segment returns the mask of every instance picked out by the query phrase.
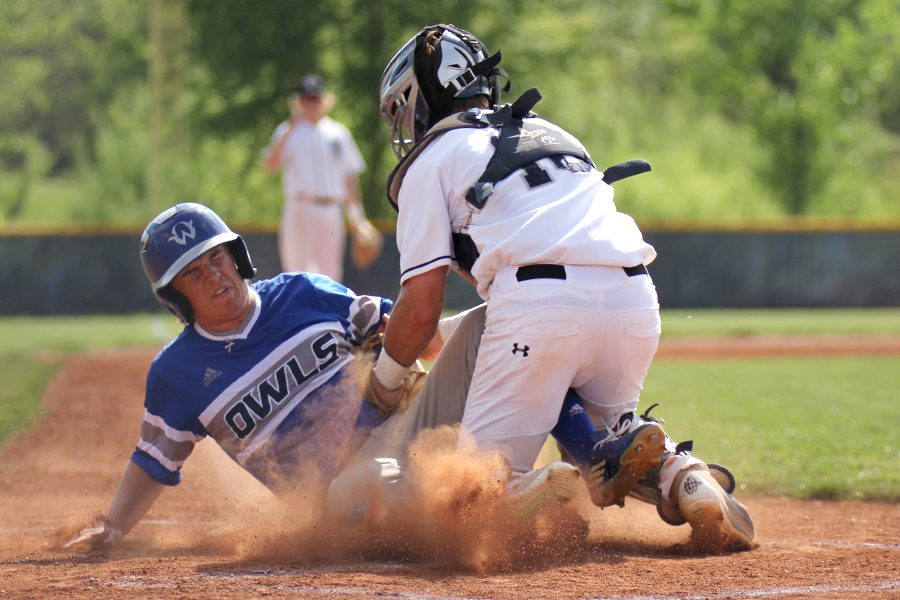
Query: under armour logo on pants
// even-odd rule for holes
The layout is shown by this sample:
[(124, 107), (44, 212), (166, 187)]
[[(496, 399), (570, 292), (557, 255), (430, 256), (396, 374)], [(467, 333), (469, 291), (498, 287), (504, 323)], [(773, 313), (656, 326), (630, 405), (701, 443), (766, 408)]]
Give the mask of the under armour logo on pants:
[(521, 349), (518, 344), (519, 343), (514, 343), (513, 347), (512, 352), (514, 355), (518, 352), (522, 352), (524, 358), (528, 356), (529, 346), (525, 345)]

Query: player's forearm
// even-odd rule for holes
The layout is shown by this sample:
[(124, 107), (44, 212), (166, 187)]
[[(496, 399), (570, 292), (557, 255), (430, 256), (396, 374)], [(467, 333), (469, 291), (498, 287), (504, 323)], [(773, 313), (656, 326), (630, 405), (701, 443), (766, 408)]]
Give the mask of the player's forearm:
[(282, 157), (285, 144), (289, 133), (290, 133), (292, 126), (289, 126), (287, 130), (273, 143), (266, 148), (264, 158), (264, 165), (267, 171), (274, 173), (280, 170), (282, 166)]
[(281, 167), (281, 158), (283, 146), (280, 140), (274, 145), (269, 147), (266, 152), (264, 159), (264, 165), (267, 171), (271, 173), (277, 172)]
[(356, 175), (350, 175), (345, 178), (346, 195), (344, 207), (346, 218), (352, 232), (356, 232), (356, 230), (364, 225), (366, 221), (365, 211), (362, 202), (358, 179)]
[(440, 321), (437, 330), (437, 331), (419, 357), (422, 360), (431, 361), (435, 359), (440, 352), (444, 345), (445, 340), (441, 334)]
[(121, 532), (123, 536), (133, 528), (149, 510), (164, 489), (163, 485), (152, 478), (133, 462), (129, 461), (118, 487), (116, 494), (112, 501), (105, 517), (108, 524)]
[(437, 327), (443, 307), (444, 291), (447, 267), (441, 267), (410, 279), (405, 282), (393, 311), (385, 333), (384, 348), (393, 359), (404, 366), (412, 365), (426, 349), (437, 332)]
[(402, 365), (411, 365), (423, 352), (436, 334), (440, 311), (434, 313), (424, 307), (398, 301), (392, 313), (392, 317), (385, 335), (384, 348), (391, 357)]

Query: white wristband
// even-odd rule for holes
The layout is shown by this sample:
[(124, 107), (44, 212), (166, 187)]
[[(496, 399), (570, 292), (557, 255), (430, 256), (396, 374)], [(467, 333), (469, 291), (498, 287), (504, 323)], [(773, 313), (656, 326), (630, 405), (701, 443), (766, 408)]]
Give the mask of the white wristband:
[(378, 380), (386, 389), (391, 390), (397, 389), (401, 386), (406, 375), (412, 366), (403, 366), (390, 356), (385, 349), (382, 349), (374, 368), (374, 375)]

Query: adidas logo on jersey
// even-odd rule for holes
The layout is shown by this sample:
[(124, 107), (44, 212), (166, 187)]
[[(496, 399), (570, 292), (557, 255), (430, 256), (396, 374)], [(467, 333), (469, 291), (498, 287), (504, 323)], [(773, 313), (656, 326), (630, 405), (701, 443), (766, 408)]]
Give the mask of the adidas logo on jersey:
[(203, 386), (207, 387), (217, 378), (222, 375), (222, 371), (211, 368), (207, 368), (204, 374), (203, 381)]
[(575, 415), (582, 414), (586, 414), (585, 410), (581, 404), (576, 402), (571, 407), (568, 412), (570, 417), (574, 417)]

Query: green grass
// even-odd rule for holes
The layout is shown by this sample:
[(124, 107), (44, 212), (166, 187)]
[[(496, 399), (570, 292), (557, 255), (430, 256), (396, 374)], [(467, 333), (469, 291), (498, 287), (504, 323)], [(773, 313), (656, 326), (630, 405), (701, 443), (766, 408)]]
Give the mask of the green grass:
[[(745, 494), (764, 494), (814, 498), (856, 498), (900, 502), (900, 417), (898, 357), (809, 357), (691, 361), (659, 360), (652, 365), (640, 407), (660, 402), (653, 414), (666, 420), (666, 428), (677, 440), (694, 439), (696, 454), (708, 461), (722, 463), (733, 470)], [(158, 347), (176, 335), (180, 327), (172, 317), (161, 313), (120, 316), (0, 318), (0, 398), (0, 441), (13, 432), (36, 423), (40, 417), (40, 399), (62, 356), (86, 350), (132, 346)], [(699, 311), (667, 310), (662, 313), (666, 336), (771, 335), (865, 335), (900, 334), (900, 310), (743, 311)]]
[(0, 318), (0, 379), (4, 384), (0, 389), (0, 444), (12, 433), (25, 429), (38, 421), (42, 414), (41, 399), (48, 384), (60, 365), (62, 356), (84, 350), (136, 346), (159, 346), (176, 335), (179, 327), (173, 316), (160, 315), (147, 315), (68, 317), (18, 317)]
[(662, 309), (663, 337), (701, 337), (767, 335), (783, 336), (850, 335), (900, 335), (900, 308), (879, 308), (875, 309), (797, 309), (763, 310), (748, 309), (734, 310), (706, 310)]
[(12, 433), (26, 428), (38, 422), (42, 414), (39, 400), (43, 393), (49, 380), (59, 365), (46, 361), (36, 360), (31, 356), (0, 352), (0, 379), (5, 383), (0, 390), (0, 443)]
[(72, 352), (95, 349), (135, 346), (160, 345), (176, 336), (180, 328), (175, 318), (167, 313), (116, 316), (36, 317), (12, 317), (0, 318), (0, 353), (43, 352)]
[(827, 499), (854, 498), (900, 501), (900, 403), (896, 394), (900, 386), (900, 371), (897, 357), (849, 357), (740, 359), (711, 361), (657, 361), (652, 367), (642, 395), (642, 408), (660, 402), (652, 414), (665, 420), (667, 431), (677, 440), (694, 439), (694, 453), (708, 462), (716, 462), (731, 467), (743, 489), (750, 493)]

